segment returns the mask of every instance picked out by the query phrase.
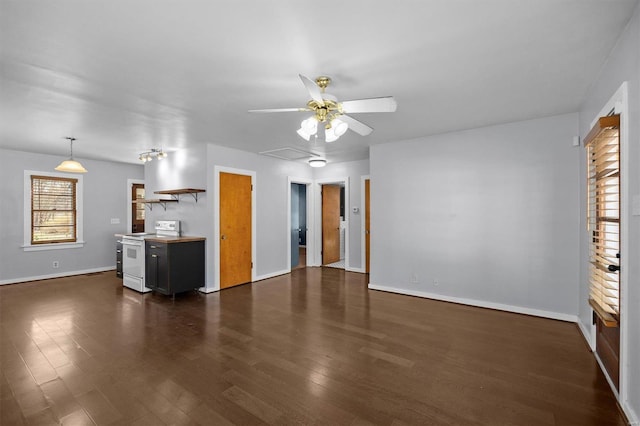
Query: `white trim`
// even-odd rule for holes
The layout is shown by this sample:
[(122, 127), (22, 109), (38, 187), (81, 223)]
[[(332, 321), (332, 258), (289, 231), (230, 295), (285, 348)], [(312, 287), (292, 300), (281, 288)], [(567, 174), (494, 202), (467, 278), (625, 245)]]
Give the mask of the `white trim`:
[[(131, 206), (133, 201), (132, 198), (132, 188), (133, 184), (145, 184), (145, 180), (135, 179), (127, 179), (127, 186), (126, 192), (127, 202), (126, 206), (127, 215), (126, 213), (127, 219), (126, 226), (127, 232), (133, 232), (132, 227), (132, 211)], [(146, 228), (146, 223), (145, 226)]]
[(349, 267), (345, 267), (345, 271), (359, 273), (366, 273), (365, 269), (364, 267), (356, 268)]
[[(25, 251), (38, 251), (62, 249), (82, 248), (85, 242), (83, 236), (83, 174), (77, 174), (28, 170), (24, 170), (24, 186), (23, 191), (24, 195), (23, 204), (23, 240), (24, 244), (20, 247)], [(31, 244), (31, 175), (50, 177), (60, 177), (64, 178), (77, 179), (76, 188), (76, 242), (68, 243), (55, 243)]]
[(361, 222), (361, 271), (356, 271), (359, 272), (366, 273), (366, 222), (366, 205), (365, 182), (367, 180), (371, 180), (370, 175), (361, 175), (361, 198), (360, 202)]
[(250, 176), (253, 189), (251, 193), (252, 201), (252, 258), (253, 266), (251, 272), (251, 282), (256, 281), (256, 273), (258, 260), (256, 254), (257, 253), (256, 246), (256, 205), (257, 181), (256, 172), (247, 170), (215, 165), (214, 170), (214, 248), (214, 286), (212, 290), (219, 290), (220, 288), (220, 192), (220, 174), (221, 172)]
[(52, 274), (43, 275), (10, 279), (0, 281), (0, 285), (14, 284), (19, 283), (42, 280), (65, 277), (70, 276), (81, 275), (100, 272), (111, 271), (116, 269), (115, 266), (109, 266), (105, 267), (95, 268), (90, 269), (74, 271), (70, 271)]
[(262, 275), (258, 276), (256, 276), (254, 281), (259, 281), (269, 279), (278, 276), (289, 274), (292, 271), (289, 269), (284, 269), (286, 270), (282, 270)]
[(36, 251), (43, 251), (63, 249), (74, 249), (81, 248), (85, 245), (85, 241), (78, 241), (71, 243), (50, 243), (46, 244), (26, 245), (21, 246), (25, 252)]
[[(286, 232), (287, 238), (287, 251), (286, 258), (287, 272), (291, 272), (291, 184), (296, 183), (306, 185), (306, 201), (307, 205), (306, 212), (306, 225), (307, 231), (306, 237), (307, 241), (313, 241), (314, 235), (314, 220), (313, 201), (312, 190), (313, 180), (305, 178), (301, 178), (288, 176), (287, 181), (287, 228)], [(307, 244), (308, 248), (307, 253), (307, 265), (309, 265), (309, 259), (312, 259), (314, 255), (314, 244)]]
[[(629, 285), (629, 242), (630, 200), (632, 196), (629, 185), (629, 122), (628, 89), (628, 84), (625, 80), (592, 121), (591, 128), (595, 125), (599, 118), (609, 114), (613, 109), (616, 114), (620, 114), (620, 190), (621, 194), (620, 205), (620, 240), (621, 244), (620, 251), (621, 255), (620, 264), (620, 344), (619, 371), (619, 392), (616, 392), (615, 386), (611, 386), (621, 406), (628, 406), (627, 371), (627, 360), (630, 356), (628, 347), (629, 325), (627, 319), (627, 313), (630, 307), (628, 302), (627, 289)], [(591, 332), (595, 335), (594, 325)], [(588, 301), (579, 301), (584, 304)], [(606, 375), (605, 369), (601, 368)]]
[(220, 291), (222, 289), (216, 288), (218, 289), (211, 287), (202, 287), (198, 289), (201, 293), (207, 294)]
[(595, 352), (595, 336), (591, 331), (591, 330), (586, 328), (586, 326), (581, 322), (583, 321), (578, 321), (578, 325), (580, 330), (584, 337), (592, 352)]
[(455, 297), (419, 291), (386, 286), (381, 285), (369, 284), (368, 288), (372, 290), (376, 290), (437, 300), (441, 301), (450, 302), (466, 305), (503, 311), (540, 317), (576, 323), (579, 321), (578, 316), (562, 313), (535, 309), (517, 306), (472, 299)]
[(593, 354), (596, 360), (599, 365), (601, 370), (605, 377), (617, 401), (618, 399), (619, 401), (619, 394), (617, 390), (616, 389), (615, 385), (605, 367), (602, 361), (597, 352), (594, 351)]
[(316, 199), (314, 210), (314, 215), (319, 219), (314, 223), (315, 237), (313, 241), (314, 251), (313, 264), (309, 260), (311, 256), (307, 255), (307, 266), (322, 266), (322, 258), (321, 254), (322, 248), (322, 201), (321, 186), (327, 184), (339, 184), (343, 183), (345, 188), (345, 213), (344, 217), (345, 223), (345, 271), (350, 265), (349, 259), (350, 242), (350, 213), (349, 208), (350, 202), (349, 177), (337, 177), (333, 178), (328, 178), (318, 179), (314, 181), (314, 199)]
[(640, 418), (630, 405), (626, 401), (625, 403), (621, 405), (622, 409), (626, 416), (630, 426), (640, 426)]

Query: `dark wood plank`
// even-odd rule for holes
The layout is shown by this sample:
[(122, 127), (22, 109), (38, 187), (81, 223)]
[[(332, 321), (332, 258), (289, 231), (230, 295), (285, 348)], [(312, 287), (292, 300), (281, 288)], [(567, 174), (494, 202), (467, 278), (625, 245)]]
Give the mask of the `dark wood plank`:
[(2, 424), (56, 423), (67, 424), (289, 424), (484, 425), (507, 424), (532, 425), (624, 425), (614, 396), (575, 324), (367, 290), (367, 276), (329, 268), (302, 268), (287, 275), (206, 295), (193, 293), (178, 295), (175, 301), (157, 294), (139, 294), (127, 289), (109, 272), (0, 287), (0, 359), (2, 363), (0, 409)]

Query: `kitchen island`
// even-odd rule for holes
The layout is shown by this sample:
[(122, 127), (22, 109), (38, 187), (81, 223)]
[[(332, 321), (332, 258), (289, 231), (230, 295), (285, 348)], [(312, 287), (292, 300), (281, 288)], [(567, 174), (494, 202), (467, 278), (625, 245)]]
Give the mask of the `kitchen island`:
[(145, 238), (145, 257), (145, 286), (155, 292), (173, 296), (177, 293), (198, 289), (205, 286), (205, 238), (196, 236), (171, 236), (153, 235)]

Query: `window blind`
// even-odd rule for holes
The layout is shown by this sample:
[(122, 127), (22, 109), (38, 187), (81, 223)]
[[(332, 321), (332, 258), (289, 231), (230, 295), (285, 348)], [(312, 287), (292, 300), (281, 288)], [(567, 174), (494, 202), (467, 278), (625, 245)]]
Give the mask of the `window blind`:
[(606, 325), (615, 326), (619, 318), (620, 294), (619, 266), (620, 262), (620, 135), (620, 115), (613, 115), (600, 118), (597, 124), (586, 137), (585, 142), (587, 150), (588, 207), (587, 216), (588, 231), (590, 236), (590, 263), (589, 267), (590, 295), (590, 304)]
[(77, 238), (76, 229), (76, 189), (77, 179), (57, 177), (31, 175), (31, 244), (75, 242)]

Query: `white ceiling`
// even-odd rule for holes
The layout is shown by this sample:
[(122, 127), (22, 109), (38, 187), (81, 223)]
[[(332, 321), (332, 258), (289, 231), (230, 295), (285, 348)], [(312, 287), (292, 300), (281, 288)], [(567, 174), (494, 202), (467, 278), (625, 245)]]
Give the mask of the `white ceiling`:
[[(69, 148), (64, 136), (76, 136), (75, 156), (137, 163), (138, 153), (156, 146), (171, 151), (198, 144), (211, 143), (257, 152), (289, 146), (324, 153), (330, 162), (368, 158), (369, 145), (470, 128), (576, 111), (630, 17), (637, 0), (447, 0), (393, 1), (219, 0), (215, 1), (173, 0), (0, 0), (0, 147), (67, 156)], [(366, 138), (350, 132), (332, 144), (306, 142), (295, 133), (305, 113), (249, 114), (248, 109), (304, 106), (309, 97), (297, 74), (313, 78), (326, 74), (334, 80), (328, 91), (342, 100), (393, 95), (399, 104), (396, 113), (360, 114), (355, 116), (376, 130)]]

